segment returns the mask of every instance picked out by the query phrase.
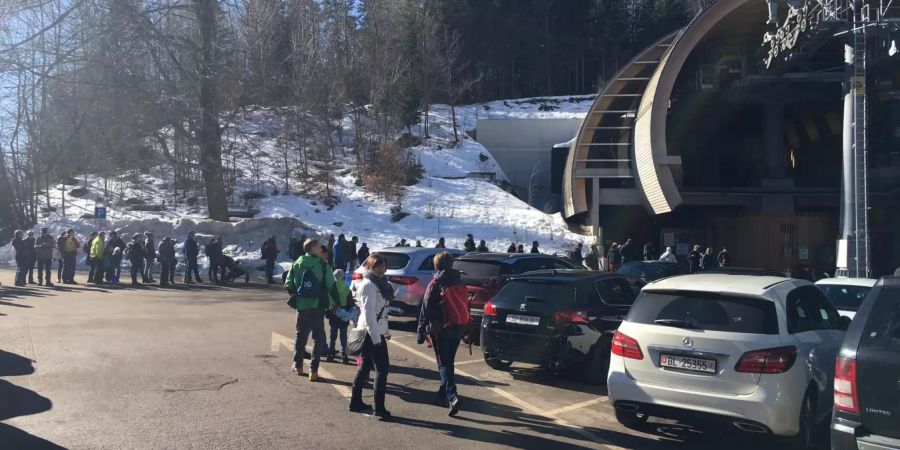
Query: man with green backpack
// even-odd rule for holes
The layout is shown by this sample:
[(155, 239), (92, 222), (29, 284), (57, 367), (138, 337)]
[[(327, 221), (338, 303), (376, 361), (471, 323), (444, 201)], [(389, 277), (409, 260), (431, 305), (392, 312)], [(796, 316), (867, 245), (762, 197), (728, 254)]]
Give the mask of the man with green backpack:
[(307, 239), (303, 246), (306, 253), (295, 261), (286, 278), (285, 287), (291, 296), (288, 304), (297, 310), (296, 321), (296, 333), (294, 359), (292, 371), (299, 376), (303, 375), (303, 362), (305, 349), (310, 333), (312, 333), (313, 345), (311, 356), (309, 380), (313, 382), (318, 381), (317, 372), (321, 355), (326, 346), (326, 338), (324, 326), (325, 314), (340, 302), (337, 287), (331, 269), (322, 257), (322, 247), (318, 239)]

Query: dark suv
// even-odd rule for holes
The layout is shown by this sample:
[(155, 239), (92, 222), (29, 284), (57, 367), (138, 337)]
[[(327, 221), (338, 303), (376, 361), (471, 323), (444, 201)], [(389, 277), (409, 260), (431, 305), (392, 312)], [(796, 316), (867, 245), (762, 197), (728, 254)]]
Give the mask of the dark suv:
[(544, 270), (515, 276), (484, 306), (484, 318), (481, 330), (481, 340), (484, 357), (488, 365), (499, 370), (505, 370), (514, 362), (536, 364), (555, 371), (575, 369), (581, 372), (588, 383), (599, 384), (605, 382), (608, 370), (611, 339), (645, 282), (635, 277), (621, 274), (579, 270)]
[(490, 300), (508, 280), (511, 276), (537, 270), (551, 269), (577, 269), (573, 262), (555, 256), (539, 254), (476, 253), (469, 253), (455, 259), (453, 268), (461, 272), (463, 282), (467, 285), (468, 295), (473, 322), (473, 327), (476, 331), (481, 323), (482, 310), (486, 302)]
[(636, 276), (646, 282), (650, 282), (667, 277), (685, 274), (685, 270), (679, 265), (675, 263), (652, 261), (635, 261), (626, 263), (619, 267), (616, 272), (628, 275)]
[(876, 449), (881, 450), (900, 449), (900, 277), (883, 277), (869, 293), (859, 309), (847, 332), (838, 358), (836, 362), (834, 388), (834, 409), (831, 427), (832, 449), (839, 450)]

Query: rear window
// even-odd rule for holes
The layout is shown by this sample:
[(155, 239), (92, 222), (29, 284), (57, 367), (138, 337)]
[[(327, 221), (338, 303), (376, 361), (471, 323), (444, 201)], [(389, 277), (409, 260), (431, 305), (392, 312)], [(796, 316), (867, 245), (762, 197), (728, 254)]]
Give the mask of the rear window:
[(617, 272), (642, 278), (649, 281), (653, 281), (676, 274), (678, 273), (676, 269), (662, 265), (646, 264), (637, 264), (633, 265), (624, 265), (617, 270)]
[(682, 327), (701, 330), (774, 335), (778, 334), (777, 315), (774, 303), (766, 300), (749, 297), (730, 296), (704, 292), (689, 292), (685, 291), (673, 292), (646, 291), (641, 293), (625, 319), (631, 323), (652, 324), (660, 324), (667, 323)]
[(556, 304), (560, 305), (571, 306), (575, 304), (576, 291), (573, 285), (567, 284), (529, 280), (513, 280), (505, 285), (498, 293), (492, 301), (496, 305), (514, 309), (518, 309), (518, 305), (527, 297), (537, 301)]
[(824, 292), (831, 302), (837, 309), (842, 310), (857, 311), (862, 302), (872, 288), (864, 286), (840, 285), (817, 285)]
[(482, 261), (460, 260), (456, 260), (453, 265), (453, 268), (461, 272), (463, 276), (475, 278), (490, 278), (500, 276), (503, 265), (497, 261)]
[(878, 289), (873, 295), (878, 295), (866, 322), (860, 343), (860, 347), (900, 352), (900, 286), (892, 286)]
[(397, 270), (405, 268), (408, 264), (410, 260), (409, 256), (405, 254), (399, 253), (381, 252), (377, 252), (376, 254), (383, 257), (387, 260), (387, 270)]
[[(613, 278), (611, 279), (601, 280), (595, 283), (596, 288), (601, 297), (603, 302), (610, 305), (631, 305), (635, 302), (636, 293), (636, 285), (622, 278)], [(637, 287), (637, 291), (639, 291), (640, 287)]]

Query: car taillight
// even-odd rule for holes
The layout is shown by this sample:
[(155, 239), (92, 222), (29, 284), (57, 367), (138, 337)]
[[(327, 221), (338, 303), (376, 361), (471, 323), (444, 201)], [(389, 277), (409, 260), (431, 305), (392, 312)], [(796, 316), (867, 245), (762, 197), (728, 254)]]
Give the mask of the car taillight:
[(555, 313), (554, 317), (557, 323), (561, 325), (566, 324), (589, 324), (588, 312), (583, 309), (575, 308)]
[(839, 357), (836, 361), (834, 385), (834, 406), (838, 410), (855, 414), (859, 414), (859, 404), (857, 386), (857, 362), (853, 359), (843, 358)]
[(411, 276), (388, 276), (388, 280), (393, 283), (406, 286), (414, 284), (419, 280), (415, 277)]
[(352, 275), (351, 279), (354, 280), (359, 280), (363, 279), (363, 275), (362, 273), (354, 272)]
[(496, 317), (498, 314), (496, 308), (490, 300), (489, 301), (485, 303), (483, 310), (483, 315), (485, 316), (489, 316)]
[(752, 351), (744, 353), (739, 360), (735, 367), (735, 371), (747, 373), (776, 374), (788, 371), (792, 366), (796, 358), (797, 350), (794, 346), (782, 347)]
[(640, 348), (638, 341), (618, 331), (616, 331), (613, 337), (611, 350), (613, 354), (626, 358), (641, 360), (643, 359), (643, 354)]

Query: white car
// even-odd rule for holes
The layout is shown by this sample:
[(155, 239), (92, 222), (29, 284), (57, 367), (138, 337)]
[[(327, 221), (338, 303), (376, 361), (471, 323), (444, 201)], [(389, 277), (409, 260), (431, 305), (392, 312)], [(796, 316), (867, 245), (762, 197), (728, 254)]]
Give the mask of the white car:
[(874, 279), (864, 278), (825, 278), (814, 283), (823, 290), (832, 303), (838, 310), (841, 315), (846, 316), (853, 319), (862, 302), (878, 280)]
[(698, 274), (663, 279), (645, 286), (613, 338), (608, 384), (608, 394), (619, 422), (632, 428), (653, 416), (690, 422), (718, 422), (744, 431), (790, 438), (796, 447), (809, 448), (815, 426), (828, 417), (831, 411), (835, 359), (850, 320), (841, 317), (822, 292), (808, 281), (769, 276), (714, 274)]

